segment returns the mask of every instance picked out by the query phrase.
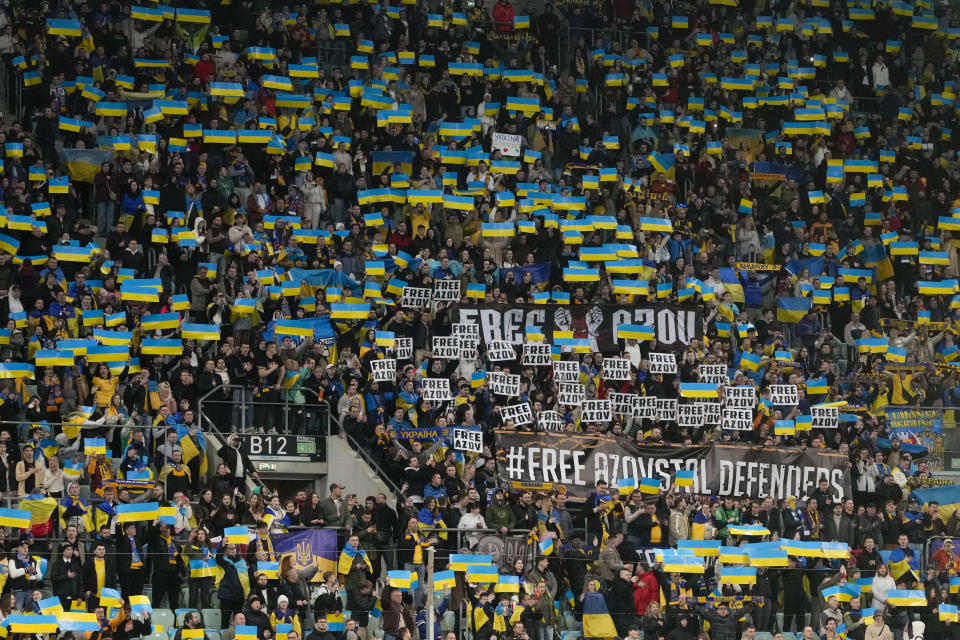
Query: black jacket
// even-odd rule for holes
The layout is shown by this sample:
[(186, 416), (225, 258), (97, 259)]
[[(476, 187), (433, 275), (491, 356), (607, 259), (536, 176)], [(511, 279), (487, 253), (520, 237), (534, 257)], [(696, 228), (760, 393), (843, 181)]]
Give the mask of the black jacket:
[[(82, 568), (82, 583), (84, 592), (88, 591), (95, 596), (99, 593), (97, 580), (95, 556), (91, 553), (87, 561)], [(117, 577), (115, 560), (108, 552), (104, 559), (105, 565), (105, 574), (104, 585), (108, 588), (115, 588)]]
[[(81, 595), (83, 568), (79, 560), (72, 558), (68, 565), (61, 556), (49, 562), (48, 574), (51, 582), (53, 595), (62, 598), (78, 599)], [(69, 571), (75, 572), (73, 577), (68, 576)]]
[(229, 468), (231, 475), (234, 475), (237, 467), (237, 457), (239, 456), (242, 467), (245, 474), (252, 474), (255, 470), (247, 455), (241, 451), (230, 446), (224, 445), (219, 449), (217, 453), (223, 463)]
[[(244, 591), (236, 568), (233, 563), (228, 560), (222, 550), (216, 557), (217, 564), (224, 570), (224, 575), (220, 583), (217, 593), (220, 602), (225, 601), (242, 602), (244, 599)], [(237, 556), (238, 561), (243, 557)]]
[[(144, 550), (144, 541), (140, 535), (135, 535), (131, 544), (130, 540), (123, 531), (124, 524), (118, 522), (115, 533), (116, 567), (118, 572), (122, 573), (139, 570), (143, 570), (146, 566), (147, 559)], [(141, 566), (139, 569), (132, 567), (134, 545), (140, 558)]]

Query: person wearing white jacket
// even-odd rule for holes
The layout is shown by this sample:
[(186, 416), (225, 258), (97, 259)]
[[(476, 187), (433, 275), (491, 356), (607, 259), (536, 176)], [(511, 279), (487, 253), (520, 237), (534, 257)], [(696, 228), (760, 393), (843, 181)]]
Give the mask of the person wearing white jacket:
[(872, 602), (871, 606), (876, 608), (879, 607), (886, 607), (887, 603), (887, 593), (891, 590), (896, 589), (895, 581), (889, 573), (888, 565), (880, 563), (877, 569), (877, 572), (873, 579), (871, 590)]
[(889, 68), (885, 65), (883, 55), (878, 56), (871, 69), (874, 88), (879, 89), (890, 87), (890, 81)]
[(318, 229), (321, 215), (325, 212), (327, 205), (326, 194), (322, 183), (322, 179), (314, 177), (313, 172), (307, 172), (305, 182), (303, 188), (303, 217), (311, 222), (313, 229)]

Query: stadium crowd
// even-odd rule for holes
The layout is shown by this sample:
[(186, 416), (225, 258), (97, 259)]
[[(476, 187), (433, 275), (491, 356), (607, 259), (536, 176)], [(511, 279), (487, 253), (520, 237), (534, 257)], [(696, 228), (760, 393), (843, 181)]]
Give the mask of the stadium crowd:
[[(956, 118), (957, 9), (947, 3), (714, 0), (707, 2), (352, 2), (279, 5), (252, 0), (194, 1), (183, 7), (66, 0), (0, 3), (0, 48), (9, 103), (0, 128), (0, 484), (9, 508), (1, 510), (0, 634), (63, 638), (277, 640), (421, 639), (548, 640), (571, 637), (664, 640), (959, 638), (960, 511), (922, 496), (937, 480), (928, 448), (893, 438), (884, 413), (892, 407), (957, 407), (960, 195), (952, 131)], [(563, 485), (534, 490), (504, 481), (497, 432), (532, 429), (608, 436), (643, 447), (737, 442), (846, 455), (847, 495), (824, 480), (805, 496), (711, 495), (680, 486), (595, 482), (585, 500)], [(348, 494), (351, 478), (329, 478), (329, 494), (280, 495), (255, 472), (240, 443), (253, 430), (325, 436), (328, 411), (334, 427), (399, 490), (395, 497)], [(613, 411), (607, 420), (584, 420), (579, 404), (615, 394), (685, 400), (687, 388), (704, 392), (700, 365), (725, 365), (730, 385), (758, 389), (746, 426)], [(551, 326), (522, 326), (520, 342), (550, 344), (548, 366), (528, 364), (525, 351), (458, 334), (468, 309), (548, 308)], [(335, 528), (336, 558), (307, 574), (273, 548), (289, 531)], [(606, 322), (613, 306), (691, 312), (696, 321), (684, 330)], [(521, 554), (465, 557), (490, 535), (524, 540)], [(480, 429), (481, 451), (456, 450), (444, 430), (456, 425)], [(552, 362), (573, 361), (580, 400), (568, 403)], [(813, 406), (841, 406), (833, 428), (802, 429)], [(772, 385), (797, 385), (796, 404), (774, 406)], [(449, 379), (449, 399), (433, 400), (424, 390), (428, 379)], [(435, 548), (434, 594), (427, 592), (427, 548)], [(676, 355), (672, 372), (650, 365), (664, 351)], [(618, 356), (629, 361), (625, 378), (609, 375)], [(526, 404), (530, 417), (501, 415)]]

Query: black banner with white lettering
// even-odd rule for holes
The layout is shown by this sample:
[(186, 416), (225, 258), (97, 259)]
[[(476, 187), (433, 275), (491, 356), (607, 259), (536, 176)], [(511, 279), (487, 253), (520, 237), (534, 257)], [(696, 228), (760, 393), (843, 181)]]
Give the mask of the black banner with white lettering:
[(630, 305), (596, 304), (582, 305), (485, 304), (475, 307), (460, 306), (458, 322), (469, 324), (479, 324), (481, 328), (481, 342), (488, 343), (492, 340), (506, 340), (515, 344), (523, 344), (527, 325), (541, 328), (547, 341), (551, 341), (554, 331), (572, 331), (575, 338), (588, 338), (595, 352), (610, 353), (622, 351), (624, 341), (616, 339), (618, 326), (626, 324), (640, 324), (653, 327), (658, 345), (668, 349), (683, 350), (694, 339), (702, 339), (702, 311), (700, 307), (687, 308), (670, 305)]
[(642, 478), (658, 479), (663, 490), (670, 489), (679, 470), (694, 471), (692, 487), (678, 487), (678, 491), (723, 496), (784, 499), (790, 496), (804, 497), (811, 494), (822, 477), (828, 479), (830, 491), (838, 498), (852, 495), (846, 455), (786, 447), (763, 447), (735, 444), (715, 444), (692, 446), (639, 446), (632, 441), (615, 437), (558, 433), (497, 431), (498, 468), (500, 477), (511, 488), (552, 490), (563, 484), (572, 499), (585, 499), (601, 479), (613, 486), (619, 479), (635, 479), (638, 487)]

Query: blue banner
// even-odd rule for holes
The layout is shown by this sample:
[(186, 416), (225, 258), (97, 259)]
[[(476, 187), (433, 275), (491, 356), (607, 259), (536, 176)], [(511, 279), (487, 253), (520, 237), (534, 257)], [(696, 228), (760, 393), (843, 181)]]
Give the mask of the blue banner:
[[(336, 334), (334, 330), (329, 316), (309, 317), (298, 321), (299, 322), (313, 327), (313, 336), (316, 341), (324, 344), (329, 347), (336, 343)], [(267, 329), (264, 333), (264, 339), (268, 341), (274, 341), (274, 327), (277, 322), (272, 320), (267, 324)]]
[(279, 559), (285, 556), (290, 556), (301, 577), (309, 581), (314, 574), (336, 570), (336, 560), (338, 555), (337, 532), (331, 529), (307, 529), (286, 534), (272, 536), (275, 555)]
[(420, 428), (412, 428), (391, 429), (388, 434), (393, 438), (423, 440), (435, 440), (443, 438), (449, 438), (452, 431), (450, 427), (438, 428), (440, 427)]
[(507, 272), (513, 272), (516, 283), (522, 283), (524, 273), (529, 272), (531, 275), (531, 282), (535, 284), (548, 283), (551, 275), (550, 263), (543, 262), (528, 266), (510, 268), (501, 270), (502, 279), (504, 280)]

